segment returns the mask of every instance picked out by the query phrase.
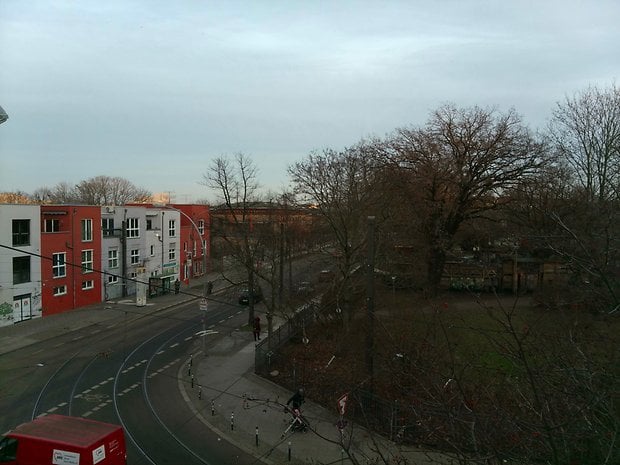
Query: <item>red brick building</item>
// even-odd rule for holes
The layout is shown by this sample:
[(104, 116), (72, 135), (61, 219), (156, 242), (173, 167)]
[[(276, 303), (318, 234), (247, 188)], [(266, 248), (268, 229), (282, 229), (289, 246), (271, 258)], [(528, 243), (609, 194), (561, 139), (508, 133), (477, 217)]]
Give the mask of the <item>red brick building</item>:
[(210, 213), (208, 205), (196, 204), (173, 204), (166, 206), (181, 212), (181, 218), (180, 268), (179, 273), (183, 282), (188, 283), (192, 278), (204, 275), (208, 270), (208, 257), (210, 257)]
[(102, 286), (99, 271), (101, 267), (101, 206), (62, 205), (41, 205), (41, 256), (45, 257), (41, 263), (42, 297), (43, 317), (100, 302), (102, 298)]

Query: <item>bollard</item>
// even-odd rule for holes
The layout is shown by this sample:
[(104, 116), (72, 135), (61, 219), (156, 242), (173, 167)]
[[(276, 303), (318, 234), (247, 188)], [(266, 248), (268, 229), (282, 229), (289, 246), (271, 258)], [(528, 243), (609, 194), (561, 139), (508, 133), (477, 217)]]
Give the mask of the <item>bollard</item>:
[(202, 395), (202, 386), (199, 386), (198, 397), (199, 401), (201, 399)]
[(194, 377), (195, 376), (191, 375), (191, 387), (193, 390), (194, 386)]
[(289, 440), (288, 445), (288, 460), (290, 463), (291, 459), (291, 443)]
[(232, 412), (231, 415), (230, 421), (231, 431), (235, 430), (234, 429), (234, 412)]
[(341, 464), (345, 463), (344, 462), (344, 449), (341, 449)]
[(256, 426), (255, 433), (255, 443), (258, 448), (259, 443), (259, 439), (258, 426)]
[(191, 376), (192, 374), (191, 369), (191, 365), (188, 365), (188, 376)]
[(190, 355), (189, 366), (191, 367), (193, 363), (193, 355)]
[(215, 412), (214, 403), (213, 399), (211, 402), (211, 415), (214, 416)]

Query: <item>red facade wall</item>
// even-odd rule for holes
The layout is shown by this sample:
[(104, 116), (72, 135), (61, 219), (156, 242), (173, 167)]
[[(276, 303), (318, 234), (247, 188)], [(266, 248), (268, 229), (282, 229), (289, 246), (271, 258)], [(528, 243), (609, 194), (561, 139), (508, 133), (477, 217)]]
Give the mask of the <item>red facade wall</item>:
[[(41, 253), (44, 258), (41, 264), (43, 317), (60, 313), (102, 301), (102, 286), (99, 271), (101, 267), (101, 243), (102, 239), (101, 224), (101, 211), (99, 206), (45, 205), (41, 205)], [(65, 262), (64, 276), (54, 276), (54, 271), (52, 258), (55, 253), (65, 253)], [(91, 251), (92, 261), (92, 271), (82, 269), (82, 251)], [(82, 220), (91, 220), (90, 240), (83, 240), (82, 233)], [(61, 295), (54, 295), (54, 289), (64, 287), (65, 292)], [(82, 289), (85, 281), (92, 281), (92, 289)]]
[[(169, 206), (182, 212), (181, 217), (180, 275), (187, 284), (191, 278), (201, 276), (209, 270), (205, 269), (205, 262), (203, 252), (202, 241), (206, 241), (206, 246), (207, 260), (210, 255), (210, 214), (208, 205), (194, 204), (174, 204)], [(200, 227), (201, 221), (204, 226), (200, 235)], [(185, 273), (187, 263), (190, 273)], [(197, 245), (194, 251), (194, 241)]]

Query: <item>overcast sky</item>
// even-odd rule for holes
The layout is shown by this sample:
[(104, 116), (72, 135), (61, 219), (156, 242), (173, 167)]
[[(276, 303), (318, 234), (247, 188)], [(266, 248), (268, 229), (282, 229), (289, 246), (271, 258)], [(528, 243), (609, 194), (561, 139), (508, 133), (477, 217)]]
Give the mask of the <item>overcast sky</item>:
[(214, 197), (200, 183), (211, 158), (243, 152), (258, 164), (261, 184), (277, 191), (288, 183), (286, 168), (318, 148), (342, 149), (368, 136), (383, 136), (400, 127), (424, 125), (431, 110), (448, 101), (460, 106), (496, 106), (501, 110), (515, 109), (532, 129), (543, 128), (557, 102), (591, 85), (607, 88), (620, 77), (620, 0), (371, 1), (280, 1), (0, 0), (0, 104), (10, 117), (0, 128), (0, 191), (32, 191), (64, 181), (75, 183), (97, 175), (120, 176), (154, 192), (170, 191), (178, 203)]

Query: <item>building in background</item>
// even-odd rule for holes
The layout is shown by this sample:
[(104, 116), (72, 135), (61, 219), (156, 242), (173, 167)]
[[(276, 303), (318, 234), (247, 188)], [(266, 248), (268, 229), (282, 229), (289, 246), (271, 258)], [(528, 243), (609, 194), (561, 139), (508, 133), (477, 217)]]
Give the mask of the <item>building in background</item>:
[(0, 267), (0, 326), (8, 325), (42, 316), (41, 279), (40, 207), (36, 205), (0, 205)]
[(102, 287), (100, 274), (101, 254), (101, 218), (100, 207), (79, 205), (41, 205), (41, 254), (43, 258), (41, 263), (43, 316), (60, 313), (100, 302), (102, 298)]
[(132, 204), (124, 206), (113, 206), (101, 207), (102, 237), (102, 263), (104, 294), (104, 300), (117, 299), (135, 295), (139, 275), (148, 280), (149, 288), (149, 295), (153, 296), (170, 291), (173, 282), (179, 278), (180, 261), (179, 263), (180, 231), (181, 225), (179, 212), (145, 205)]
[(142, 284), (145, 295), (152, 297), (171, 291), (177, 279), (188, 283), (192, 278), (202, 276), (208, 271), (207, 260), (210, 253), (210, 225), (209, 206), (188, 204), (176, 205), (134, 204), (121, 206), (57, 205), (40, 205), (4, 204), (0, 207), (0, 325), (7, 325), (37, 317), (53, 315), (108, 300), (134, 297)]
[(188, 285), (192, 278), (200, 277), (209, 271), (208, 260), (210, 256), (210, 214), (208, 205), (194, 204), (173, 204), (165, 207), (178, 211), (181, 215), (180, 266), (180, 279)]

